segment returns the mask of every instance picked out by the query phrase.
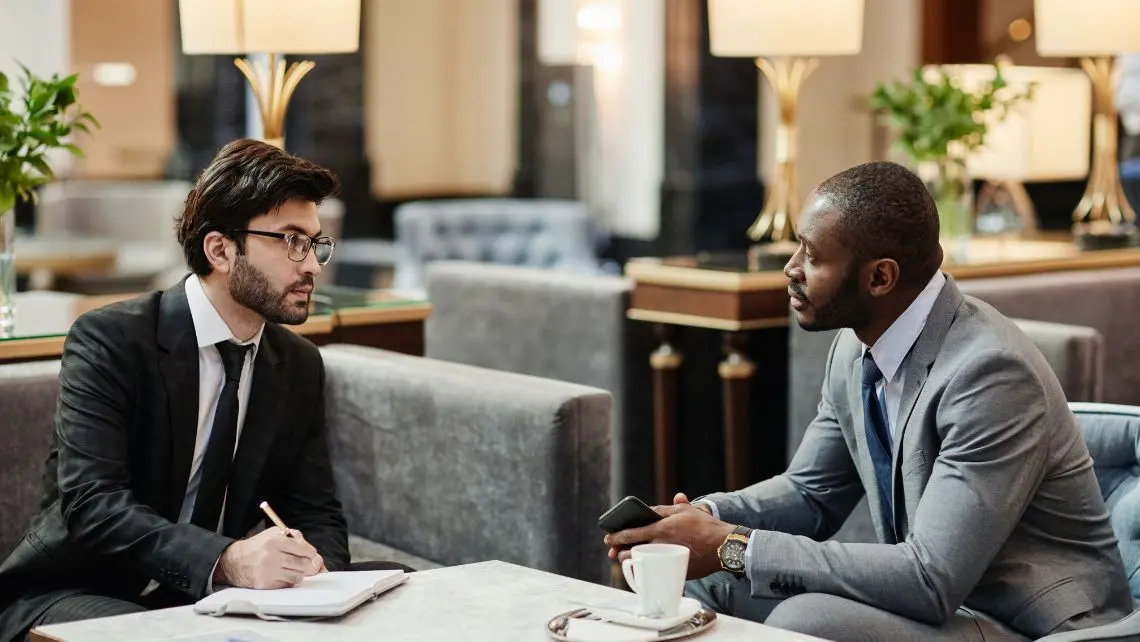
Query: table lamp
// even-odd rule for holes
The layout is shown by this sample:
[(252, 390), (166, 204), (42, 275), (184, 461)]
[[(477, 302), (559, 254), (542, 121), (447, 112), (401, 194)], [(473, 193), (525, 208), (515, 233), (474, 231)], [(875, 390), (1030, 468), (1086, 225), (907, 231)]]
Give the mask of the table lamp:
[(299, 82), (316, 64), (311, 61), (292, 62), (287, 69), (281, 54), (322, 54), (355, 52), (359, 46), (361, 0), (179, 0), (182, 52), (189, 54), (208, 54), (263, 53), (269, 55), (267, 64), (245, 58), (235, 59), (234, 63), (248, 81), (258, 102), (263, 128), (262, 140), (279, 147), (284, 147), (285, 117), (290, 99)]
[[(1017, 66), (999, 63), (1002, 75), (1008, 84), (1007, 91), (1022, 95), (1031, 87), (1031, 98), (1019, 101), (1002, 119), (997, 112), (988, 112), (985, 144), (967, 157), (967, 168), (971, 176), (985, 180), (979, 204), (989, 199), (1007, 204), (1006, 211), (1020, 219), (1022, 231), (1031, 234), (1037, 231), (1038, 223), (1033, 205), (1024, 187), (1025, 182), (1081, 179), (1088, 175), (1090, 139), (1088, 123), (1091, 116), (1092, 87), (1088, 76), (1080, 70), (1067, 68)], [(980, 90), (991, 83), (995, 75), (994, 65), (941, 65), (938, 69), (952, 78), (966, 91)]]
[(801, 205), (796, 183), (796, 112), (800, 88), (819, 63), (817, 56), (857, 54), (862, 48), (864, 0), (708, 0), (710, 52), (718, 57), (752, 57), (776, 93), (779, 109), (779, 123), (775, 143), (776, 165), (762, 212), (747, 232), (754, 242), (772, 243), (780, 251), (795, 251), (788, 242), (795, 238), (794, 224)]
[(1090, 78), (1093, 90), (1093, 146), (1092, 165), (1085, 193), (1073, 214), (1075, 240), (1083, 247), (1127, 246), (1135, 238), (1134, 213), (1122, 191), (1117, 158), (1118, 135), (1113, 82), (1114, 55), (1140, 51), (1140, 3), (1135, 0), (1035, 0), (1036, 50), (1042, 56), (1081, 57), (1081, 65)]

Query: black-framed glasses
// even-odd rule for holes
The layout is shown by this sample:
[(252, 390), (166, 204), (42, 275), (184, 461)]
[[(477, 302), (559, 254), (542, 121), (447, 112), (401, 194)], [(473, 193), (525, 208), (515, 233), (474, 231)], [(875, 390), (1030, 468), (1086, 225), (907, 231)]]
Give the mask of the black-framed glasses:
[(335, 247), (335, 241), (329, 236), (313, 237), (301, 232), (274, 232), (245, 229), (234, 229), (230, 233), (244, 233), (285, 240), (288, 248), (288, 258), (295, 262), (303, 262), (312, 249), (319, 265), (324, 266), (331, 260)]

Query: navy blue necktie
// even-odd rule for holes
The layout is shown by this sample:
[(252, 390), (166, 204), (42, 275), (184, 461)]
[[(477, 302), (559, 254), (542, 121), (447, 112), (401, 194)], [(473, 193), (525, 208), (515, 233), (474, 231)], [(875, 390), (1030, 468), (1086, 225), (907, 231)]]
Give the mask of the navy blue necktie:
[(879, 489), (883, 525), (891, 544), (895, 541), (893, 518), (892, 503), (892, 442), (885, 417), (885, 410), (880, 403), (875, 385), (884, 377), (868, 349), (864, 354), (862, 362), (862, 397), (864, 409), (864, 422), (868, 447)]

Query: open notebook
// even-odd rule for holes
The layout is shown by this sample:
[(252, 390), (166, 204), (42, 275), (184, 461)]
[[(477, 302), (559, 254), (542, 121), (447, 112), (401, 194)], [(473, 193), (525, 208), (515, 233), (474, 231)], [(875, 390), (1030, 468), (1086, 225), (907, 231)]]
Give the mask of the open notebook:
[(343, 615), (363, 603), (404, 582), (408, 576), (401, 571), (329, 572), (307, 577), (296, 587), (282, 589), (262, 590), (234, 588), (224, 589), (206, 597), (196, 603), (193, 609), (198, 613), (210, 615), (242, 614), (255, 615), (264, 619), (274, 619), (304, 617), (333, 617)]

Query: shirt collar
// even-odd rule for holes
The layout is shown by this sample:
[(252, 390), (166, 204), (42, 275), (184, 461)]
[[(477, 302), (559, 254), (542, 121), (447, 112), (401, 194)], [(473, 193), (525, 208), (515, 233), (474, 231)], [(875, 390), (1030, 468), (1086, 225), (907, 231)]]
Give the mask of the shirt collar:
[(222, 341), (230, 341), (239, 345), (253, 344), (252, 356), (256, 357), (257, 352), (264, 328), (264, 322), (258, 329), (254, 336), (250, 340), (242, 342), (234, 338), (230, 329), (207, 296), (199, 277), (195, 274), (190, 274), (185, 283), (185, 290), (199, 348), (211, 346)]
[(876, 364), (882, 373), (886, 382), (891, 382), (911, 348), (921, 333), (929, 315), (946, 281), (945, 275), (939, 270), (910, 305), (879, 338), (869, 349)]

